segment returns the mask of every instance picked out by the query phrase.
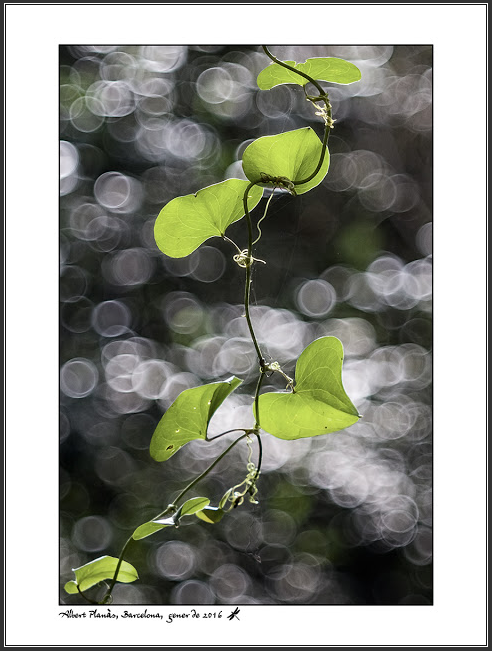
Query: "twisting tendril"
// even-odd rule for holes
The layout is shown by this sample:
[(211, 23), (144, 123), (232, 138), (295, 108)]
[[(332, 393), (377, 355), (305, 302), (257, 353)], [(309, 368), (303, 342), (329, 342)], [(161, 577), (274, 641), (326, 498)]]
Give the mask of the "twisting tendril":
[(248, 253), (248, 249), (244, 249), (239, 253), (233, 256), (233, 260), (237, 263), (239, 267), (246, 268), (251, 266), (255, 262), (261, 262), (265, 265), (267, 263), (263, 260), (255, 258)]
[(250, 438), (248, 435), (246, 439), (249, 451), (247, 465), (246, 464), (247, 474), (244, 480), (240, 483), (234, 486), (228, 490), (223, 499), (226, 503), (230, 502), (227, 508), (224, 506), (222, 507), (224, 511), (228, 511), (241, 505), (244, 501), (246, 494), (249, 493), (249, 501), (254, 504), (259, 504), (255, 497), (258, 491), (256, 484), (259, 473), (255, 465), (251, 460), (253, 451)]

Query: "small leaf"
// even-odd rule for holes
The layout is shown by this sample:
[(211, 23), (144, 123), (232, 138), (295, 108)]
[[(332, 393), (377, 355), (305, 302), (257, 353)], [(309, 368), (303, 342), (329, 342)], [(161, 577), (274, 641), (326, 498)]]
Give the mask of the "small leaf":
[(210, 504), (210, 499), (202, 497), (197, 497), (189, 500), (184, 503), (179, 510), (179, 517), (187, 516), (192, 515), (202, 510)]
[[(311, 78), (317, 81), (323, 81), (341, 84), (348, 84), (356, 82), (361, 79), (361, 74), (359, 69), (353, 64), (340, 58), (311, 58), (302, 63), (297, 63), (293, 61), (285, 61), (285, 63), (304, 73), (308, 74)], [(266, 68), (260, 72), (257, 79), (257, 83), (260, 89), (267, 90), (281, 84), (293, 83), (304, 87), (309, 81), (300, 75), (276, 63), (272, 63)]]
[[(65, 584), (65, 590), (70, 594), (74, 594), (78, 593), (78, 587), (82, 592), (87, 590), (100, 582), (108, 579), (112, 580), (118, 564), (118, 559), (110, 556), (103, 556), (73, 570), (75, 573), (76, 579)], [(127, 562), (123, 561), (118, 572), (117, 581), (124, 583), (129, 583), (138, 579), (138, 574), (135, 568)]]
[(291, 440), (334, 432), (345, 428), (357, 422), (360, 416), (343, 388), (341, 376), (343, 357), (343, 348), (341, 343), (336, 337), (323, 337), (314, 341), (301, 353), (296, 366), (296, 376), (295, 393), (275, 392), (263, 394), (259, 397), (259, 406), (262, 428), (279, 439)]
[(150, 521), (139, 526), (134, 532), (132, 536), (133, 540), (140, 540), (145, 538), (168, 526), (174, 525), (174, 521), (173, 518), (168, 518), (166, 522), (163, 520), (157, 521)]
[(232, 377), (229, 381), (209, 384), (185, 390), (177, 398), (165, 413), (158, 424), (150, 443), (150, 455), (157, 461), (164, 461), (168, 459), (184, 445), (189, 442), (196, 439), (205, 439), (209, 422), (215, 412), (229, 394), (241, 384), (242, 380)]
[[(261, 137), (253, 142), (245, 149), (243, 157), (243, 170), (247, 177), (252, 181), (260, 179), (263, 173), (273, 177), (285, 177), (293, 182), (302, 180), (309, 177), (315, 170), (320, 158), (322, 144), (315, 132), (309, 127), (276, 135)], [(305, 193), (319, 184), (327, 174), (330, 157), (327, 147), (324, 160), (320, 170), (312, 180), (304, 184), (294, 187), (297, 194)]]
[[(185, 516), (189, 516), (197, 513), (209, 505), (210, 501), (208, 498), (200, 497), (193, 498), (183, 503), (176, 513), (172, 516), (161, 519), (154, 520), (139, 527), (133, 535), (136, 540), (135, 535), (141, 528), (144, 535), (140, 535), (138, 539), (145, 537), (167, 526), (177, 526), (181, 518)], [(152, 525), (153, 529), (148, 525)]]
[[(155, 222), (154, 233), (156, 244), (163, 253), (174, 258), (184, 257), (190, 254), (208, 239), (214, 236), (222, 237), (229, 225), (238, 220), (244, 215), (243, 196), (246, 189), (249, 184), (247, 180), (229, 179), (200, 190), (195, 194), (178, 197), (169, 202), (160, 212)], [(259, 186), (254, 186), (249, 190), (248, 209), (252, 210), (259, 202), (262, 196), (263, 190)]]
[(196, 513), (197, 517), (204, 521), (208, 523), (216, 523), (220, 521), (224, 515), (225, 512), (220, 508), (216, 507), (207, 507), (202, 510)]

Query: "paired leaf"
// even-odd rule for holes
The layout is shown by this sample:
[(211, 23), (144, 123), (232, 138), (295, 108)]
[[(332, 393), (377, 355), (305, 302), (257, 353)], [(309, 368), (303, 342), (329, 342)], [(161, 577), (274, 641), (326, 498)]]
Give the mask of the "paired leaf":
[[(190, 254), (208, 239), (214, 236), (222, 237), (229, 225), (238, 220), (244, 215), (243, 196), (248, 185), (248, 181), (237, 179), (229, 179), (200, 190), (195, 194), (178, 197), (166, 204), (157, 217), (154, 228), (154, 233), (156, 244), (163, 253), (171, 257), (177, 258), (184, 257)], [(248, 193), (248, 209), (252, 210), (259, 202), (262, 196), (263, 190), (257, 186), (253, 186)]]
[(281, 393), (273, 392), (264, 394), (259, 397), (259, 406), (261, 417), (261, 425), (264, 430), (280, 439), (291, 440), (334, 432), (345, 428), (357, 422), (360, 416), (343, 388), (341, 376), (343, 357), (343, 348), (341, 343), (336, 337), (323, 337), (311, 343), (301, 354), (296, 365), (296, 376), (295, 393)]
[(164, 520), (160, 520), (159, 524), (153, 521), (150, 521), (139, 526), (134, 532), (132, 536), (133, 540), (140, 540), (145, 538), (161, 530), (167, 526), (171, 526), (175, 525), (174, 520), (171, 516), (164, 524)]
[(132, 536), (133, 540), (140, 540), (149, 536), (159, 531), (168, 526), (176, 526), (182, 517), (197, 514), (209, 505), (210, 501), (208, 498), (202, 497), (197, 497), (186, 501), (183, 504), (174, 515), (168, 517), (147, 522), (137, 527)]
[[(323, 81), (341, 84), (348, 84), (356, 82), (361, 79), (361, 71), (353, 64), (340, 58), (312, 58), (303, 63), (297, 63), (294, 61), (285, 61), (285, 63), (306, 74), (316, 81)], [(304, 87), (310, 81), (277, 63), (273, 63), (260, 72), (257, 79), (257, 83), (260, 89), (267, 90), (281, 84), (293, 83)]]
[(198, 513), (210, 504), (210, 499), (203, 497), (198, 497), (187, 500), (180, 508), (176, 516), (176, 519), (186, 516), (192, 515)]
[(225, 513), (221, 508), (215, 507), (207, 507), (202, 510), (196, 513), (197, 517), (206, 522), (211, 524), (219, 522), (221, 520)]
[(217, 409), (229, 394), (241, 384), (242, 380), (234, 377), (227, 381), (209, 384), (185, 390), (177, 398), (165, 413), (158, 424), (150, 443), (150, 454), (157, 461), (164, 461), (168, 459), (184, 445), (189, 442), (196, 439), (205, 439), (209, 422)]
[[(315, 170), (320, 158), (322, 143), (312, 128), (308, 127), (275, 135), (261, 137), (250, 144), (245, 150), (243, 156), (243, 170), (248, 179), (252, 181), (259, 180), (263, 173), (273, 177), (285, 177), (294, 183), (309, 177)], [(322, 166), (314, 178), (306, 183), (295, 187), (297, 194), (305, 193), (319, 184), (327, 174), (330, 158), (328, 148), (327, 148)]]
[[(70, 581), (65, 584), (65, 590), (70, 594), (77, 594), (79, 588), (82, 592), (105, 580), (112, 580), (118, 564), (118, 559), (110, 556), (103, 556), (73, 570), (76, 577), (75, 581)], [(124, 583), (129, 583), (138, 579), (138, 574), (135, 568), (127, 562), (123, 561), (118, 572), (117, 581)]]

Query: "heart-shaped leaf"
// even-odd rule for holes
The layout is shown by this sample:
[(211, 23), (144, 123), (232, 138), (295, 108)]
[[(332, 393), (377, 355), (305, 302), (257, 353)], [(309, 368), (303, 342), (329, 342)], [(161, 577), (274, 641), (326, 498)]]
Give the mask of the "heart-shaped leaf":
[[(285, 61), (285, 63), (304, 73), (308, 74), (311, 78), (317, 81), (323, 81), (341, 84), (348, 84), (356, 82), (361, 79), (361, 71), (353, 64), (340, 58), (311, 58), (302, 63), (297, 63), (293, 61)], [(260, 72), (257, 79), (257, 83), (260, 89), (267, 90), (281, 84), (293, 83), (304, 87), (309, 81), (305, 78), (286, 68), (276, 63), (272, 63), (266, 68)]]
[[(70, 594), (77, 594), (79, 588), (82, 592), (92, 587), (101, 581), (113, 579), (118, 563), (118, 559), (110, 556), (103, 556), (73, 570), (76, 577), (75, 581), (71, 581), (65, 584), (65, 590)], [(135, 568), (127, 562), (123, 561), (118, 572), (117, 581), (124, 583), (129, 583), (138, 579), (138, 574)]]
[(184, 445), (195, 439), (205, 439), (209, 422), (215, 412), (229, 394), (241, 384), (243, 380), (233, 377), (227, 381), (204, 385), (185, 390), (177, 398), (165, 413), (158, 424), (150, 443), (150, 454), (157, 461), (164, 461), (168, 459)]
[[(293, 182), (297, 182), (309, 177), (315, 170), (320, 158), (322, 143), (312, 128), (308, 127), (276, 135), (261, 137), (250, 144), (245, 150), (243, 156), (243, 171), (252, 182), (261, 178), (263, 173), (273, 177), (284, 177)], [(319, 171), (313, 179), (304, 184), (294, 186), (297, 194), (305, 193), (319, 184), (327, 174), (330, 157), (327, 147), (323, 163)]]
[(281, 439), (291, 440), (334, 432), (345, 428), (357, 422), (360, 416), (344, 390), (341, 376), (343, 357), (343, 348), (341, 343), (336, 337), (323, 337), (311, 343), (302, 353), (297, 361), (294, 392), (288, 393), (274, 392), (263, 394), (259, 397), (259, 409), (262, 429)]
[[(238, 220), (244, 215), (243, 196), (249, 181), (237, 179), (229, 179), (222, 182), (203, 188), (195, 194), (178, 197), (170, 201), (160, 212), (155, 222), (154, 233), (156, 244), (163, 253), (174, 258), (184, 257), (190, 254), (208, 239), (214, 236), (222, 237), (229, 225)], [(248, 193), (248, 209), (252, 210), (260, 201), (263, 191), (261, 187), (253, 186)]]

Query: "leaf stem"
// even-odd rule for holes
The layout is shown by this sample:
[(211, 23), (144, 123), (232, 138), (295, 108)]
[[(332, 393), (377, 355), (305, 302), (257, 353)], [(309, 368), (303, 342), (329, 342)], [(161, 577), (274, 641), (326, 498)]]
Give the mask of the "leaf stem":
[(228, 430), (217, 435), (211, 438), (206, 438), (205, 440), (209, 442), (213, 441), (223, 436), (235, 431), (242, 431), (246, 433), (251, 431), (250, 429), (246, 428), (234, 428), (229, 430)]
[(239, 254), (241, 254), (241, 250), (237, 244), (231, 239), (225, 235), (221, 235), (225, 242), (226, 241), (233, 245), (235, 247)]

